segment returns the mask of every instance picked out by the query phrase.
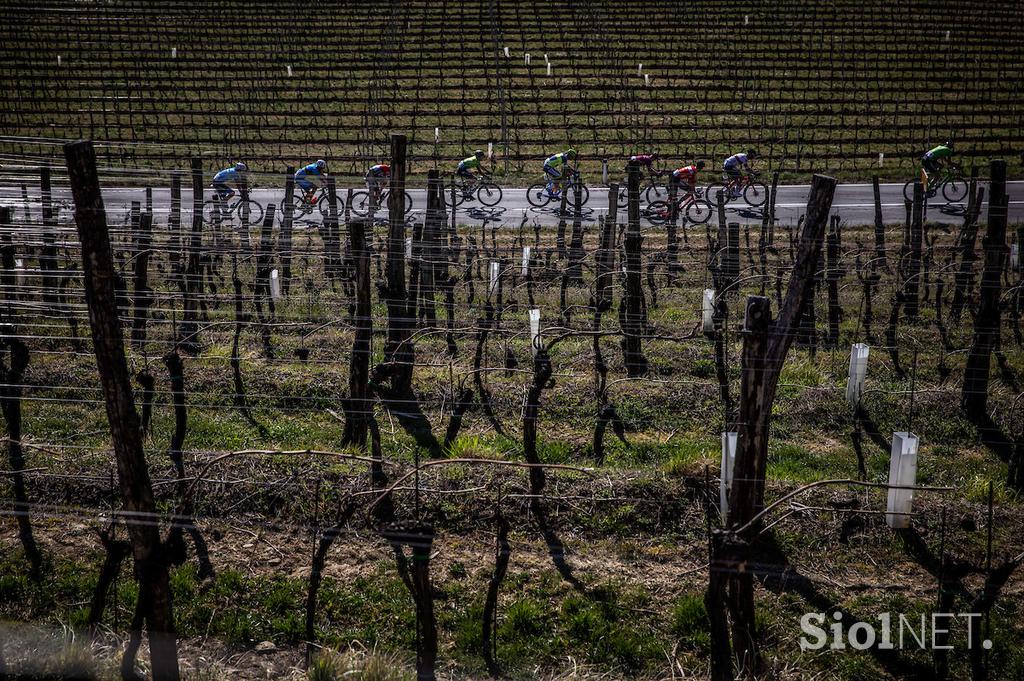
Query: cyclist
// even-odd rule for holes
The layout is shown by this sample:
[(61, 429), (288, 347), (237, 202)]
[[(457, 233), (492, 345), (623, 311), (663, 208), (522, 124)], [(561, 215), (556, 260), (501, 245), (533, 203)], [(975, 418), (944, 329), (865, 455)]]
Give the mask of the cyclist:
[(388, 185), (391, 175), (391, 170), (389, 162), (384, 162), (375, 165), (369, 168), (364, 179), (369, 193), (372, 205), (378, 205), (384, 190)]
[(304, 192), (304, 199), (306, 203), (312, 203), (314, 194), (317, 186), (323, 183), (322, 177), (328, 174), (326, 160), (320, 159), (301, 168), (295, 172), (294, 177), (295, 182)]
[(696, 188), (697, 173), (704, 168), (706, 164), (703, 160), (698, 160), (693, 164), (675, 169), (670, 173), (670, 184), (677, 186), (681, 186), (685, 183), (689, 192), (693, 192)]
[(936, 179), (946, 165), (953, 163), (952, 158), (955, 154), (952, 142), (946, 142), (945, 144), (937, 146), (924, 154), (921, 158), (922, 167), (927, 174), (929, 186)]
[(735, 154), (729, 157), (724, 161), (723, 168), (730, 181), (733, 185), (731, 191), (732, 195), (736, 197), (740, 195), (740, 188), (734, 184), (741, 176), (741, 170), (746, 170), (749, 174), (753, 172), (751, 162), (757, 158), (758, 154), (756, 150), (751, 148), (743, 152)]
[[(482, 166), (482, 161), (484, 158), (484, 151), (479, 149), (474, 152), (474, 155), (463, 160), (457, 165), (456, 174), (460, 177), (471, 182), (475, 182), (487, 175)], [(474, 170), (480, 171), (477, 173), (471, 172)]]
[(659, 159), (659, 153), (652, 153), (650, 154), (638, 154), (630, 157), (629, 161), (637, 164), (645, 169), (648, 174), (654, 174), (653, 163)]
[(211, 186), (215, 190), (220, 201), (225, 204), (233, 196), (235, 192), (232, 188), (228, 186), (228, 182), (232, 182), (240, 189), (246, 182), (247, 165), (241, 161), (231, 166), (221, 170), (214, 175)]
[(547, 191), (550, 198), (558, 198), (561, 187), (560, 181), (564, 174), (564, 168), (569, 167), (571, 171), (570, 161), (577, 159), (577, 153), (574, 148), (570, 148), (563, 152), (557, 153), (545, 159), (543, 169), (546, 176), (550, 178), (547, 187)]

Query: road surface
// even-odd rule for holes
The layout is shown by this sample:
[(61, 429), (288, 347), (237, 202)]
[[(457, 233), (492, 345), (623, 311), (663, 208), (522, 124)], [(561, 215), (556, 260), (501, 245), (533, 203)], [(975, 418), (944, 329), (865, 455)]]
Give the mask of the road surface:
[[(505, 189), (501, 203), (493, 208), (484, 208), (475, 203), (466, 203), (459, 207), (459, 223), (480, 223), (485, 219), (496, 220), (502, 225), (517, 226), (525, 214), (530, 224), (554, 225), (558, 222), (557, 205), (541, 209), (534, 208), (526, 201), (526, 189)], [(873, 190), (871, 184), (839, 184), (831, 209), (850, 225), (871, 225), (874, 220)], [(776, 205), (777, 224), (794, 225), (805, 209), (809, 185), (778, 186)], [(128, 209), (132, 201), (145, 202), (145, 190), (133, 187), (110, 187), (103, 190), (104, 201), (111, 221), (118, 221)], [(906, 219), (902, 184), (881, 184), (882, 217), (886, 223), (897, 223)], [(964, 204), (947, 204), (942, 200), (934, 199), (928, 208), (928, 221), (953, 224), (963, 222)], [(0, 205), (15, 206), (15, 219), (20, 221), (25, 213), (20, 184), (13, 184), (6, 178), (0, 188)], [(1008, 182), (1010, 223), (1024, 222), (1024, 181)], [(607, 190), (595, 186), (584, 209), (584, 222), (592, 222), (607, 213)], [(739, 199), (726, 206), (728, 220), (743, 223), (761, 223), (762, 210), (747, 207)], [(158, 226), (164, 222), (170, 203), (169, 188), (154, 188), (152, 194), (153, 208)], [(70, 193), (66, 187), (54, 187), (54, 200), (59, 208), (59, 220), (65, 221), (71, 218)], [(251, 191), (252, 199), (264, 205), (282, 200), (282, 189), (262, 188)], [(26, 178), (30, 208), (33, 219), (38, 219), (39, 204), (38, 178)], [(412, 189), (413, 215), (421, 218), (425, 205), (425, 189)], [(182, 187), (182, 207), (185, 219), (190, 221), (191, 189)], [(296, 217), (300, 221), (320, 221), (319, 210), (309, 215)], [(619, 221), (625, 221), (625, 206), (620, 206)], [(980, 219), (985, 220), (987, 201)], [(207, 192), (205, 199), (212, 199), (212, 193)], [(343, 198), (346, 190), (342, 189), (338, 195)]]

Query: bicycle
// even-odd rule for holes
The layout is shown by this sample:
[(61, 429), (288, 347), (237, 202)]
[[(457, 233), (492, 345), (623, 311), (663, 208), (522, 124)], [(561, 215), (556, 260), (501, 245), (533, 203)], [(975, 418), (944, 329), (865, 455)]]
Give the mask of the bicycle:
[(969, 188), (968, 183), (963, 176), (962, 168), (957, 164), (952, 163), (943, 168), (940, 175), (935, 178), (929, 178), (927, 173), (922, 167), (920, 180), (911, 180), (904, 185), (903, 193), (906, 200), (912, 202), (914, 198), (914, 183), (920, 181), (926, 188), (926, 197), (930, 198), (938, 194), (940, 189), (947, 202), (958, 203), (966, 197)]
[[(707, 192), (698, 188), (693, 191), (685, 191), (676, 198), (676, 215), (685, 215), (687, 220), (695, 224), (702, 224), (708, 222), (714, 211), (714, 207), (707, 198)], [(645, 216), (651, 224), (656, 225), (664, 224), (672, 218), (672, 207), (670, 201), (662, 200), (650, 203), (645, 210)]]
[[(326, 218), (330, 216), (330, 205), (329, 196), (326, 187), (322, 186), (315, 191), (312, 199), (307, 202), (305, 198), (305, 193), (300, 189), (295, 190), (292, 197), (293, 215), (295, 216), (311, 214), (315, 207), (318, 207), (322, 216)], [(337, 209), (340, 214), (343, 210), (344, 204), (342, 199), (338, 196), (337, 201)], [(280, 206), (282, 215), (286, 206), (286, 201), (282, 200)]]
[[(572, 169), (563, 175), (559, 180), (566, 192), (567, 205), (571, 208), (576, 205), (576, 191), (579, 190), (581, 204), (586, 204), (589, 199), (589, 189), (583, 184), (578, 170)], [(527, 190), (527, 200), (533, 207), (542, 208), (553, 200), (560, 201), (561, 196), (549, 194), (548, 187), (550, 181), (530, 185)]]
[(737, 178), (730, 178), (727, 174), (723, 174), (723, 182), (710, 184), (706, 189), (705, 196), (713, 205), (717, 205), (718, 197), (721, 193), (726, 203), (741, 195), (749, 206), (757, 208), (763, 205), (767, 199), (768, 189), (766, 183), (753, 181), (757, 175), (756, 171), (741, 175)]
[(253, 224), (262, 221), (264, 210), (261, 204), (251, 199), (247, 203), (243, 201), (241, 195), (237, 194), (238, 198), (232, 204), (227, 204), (217, 195), (211, 200), (203, 204), (203, 221), (210, 224), (222, 222), (236, 216), (241, 220), (244, 214), (243, 207), (248, 207), (248, 221)]
[[(502, 189), (487, 176), (481, 178), (477, 177), (472, 180), (457, 180), (444, 191), (445, 202), (450, 208), (454, 197), (454, 207), (460, 205), (464, 202), (475, 198), (483, 205), (489, 207), (497, 205), (502, 200)], [(456, 189), (453, 196), (451, 189)]]
[[(390, 193), (390, 189), (385, 189), (380, 194), (375, 207), (372, 203), (369, 191), (365, 190), (357, 191), (352, 194), (350, 208), (353, 213), (360, 217), (364, 217), (368, 216), (372, 209), (386, 208), (388, 204)], [(408, 192), (405, 192), (405, 214), (408, 214), (412, 209), (412, 199)]]
[[(671, 171), (662, 169), (661, 170), (652, 168), (650, 172), (644, 174), (641, 180), (641, 189), (644, 195), (645, 201), (649, 204), (659, 201), (663, 201), (667, 200), (669, 193), (668, 184), (655, 182), (666, 175)], [(618, 205), (625, 205), (628, 201), (628, 184), (622, 184), (619, 186)], [(644, 183), (647, 184), (646, 188), (643, 187)]]

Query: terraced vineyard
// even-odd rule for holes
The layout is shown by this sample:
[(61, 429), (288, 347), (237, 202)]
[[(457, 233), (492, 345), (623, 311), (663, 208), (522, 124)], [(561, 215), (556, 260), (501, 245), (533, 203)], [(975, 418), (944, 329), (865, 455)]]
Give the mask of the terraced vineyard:
[(623, 156), (652, 148), (671, 158), (719, 158), (753, 144), (787, 177), (823, 170), (847, 179), (877, 173), (894, 179), (909, 176), (920, 153), (931, 144), (953, 138), (963, 154), (981, 164), (994, 156), (1008, 159), (1011, 176), (1021, 172), (1024, 13), (1020, 2), (871, 0), (654, 3), (467, 0), (333, 3), (286, 7), (257, 7), (248, 2), (9, 2), (0, 18), (0, 66), (2, 150), (52, 157), (55, 148), (41, 138), (91, 138), (100, 142), (101, 158), (121, 165), (170, 167), (190, 154), (252, 161), (257, 169), (278, 172), (284, 165), (323, 156), (354, 177), (386, 152), (388, 130), (408, 131), (413, 165), (447, 167), (473, 149), (492, 143), (498, 170), (521, 179), (537, 175), (539, 158), (572, 144), (582, 152), (585, 170), (595, 178), (606, 158), (619, 176)]

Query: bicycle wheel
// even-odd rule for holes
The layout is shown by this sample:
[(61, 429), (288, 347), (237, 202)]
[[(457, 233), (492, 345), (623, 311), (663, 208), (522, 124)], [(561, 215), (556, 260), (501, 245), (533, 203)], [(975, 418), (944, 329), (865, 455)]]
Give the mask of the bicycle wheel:
[(653, 225), (664, 225), (671, 217), (671, 211), (669, 202), (663, 200), (650, 203), (645, 210), (647, 220)]
[(498, 204), (502, 198), (502, 190), (498, 185), (492, 182), (483, 182), (479, 187), (476, 193), (477, 198), (482, 205), (490, 207)]
[(220, 222), (229, 214), (226, 210), (222, 209), (221, 205), (219, 201), (208, 201), (203, 204), (202, 213), (203, 222), (207, 224), (212, 224)]
[(368, 215), (371, 205), (370, 196), (367, 191), (357, 191), (352, 194), (350, 209), (354, 214), (360, 217), (365, 217)]
[(717, 207), (718, 197), (720, 193), (724, 199), (724, 203), (728, 203), (732, 199), (731, 192), (726, 191), (726, 185), (722, 183), (712, 183), (705, 189), (705, 196), (711, 205)]
[(914, 198), (914, 186), (917, 180), (912, 180), (905, 183), (903, 190), (903, 194), (906, 200), (906, 201), (913, 202)]
[[(323, 218), (330, 218), (330, 202), (328, 194), (324, 194), (318, 201), (317, 203), (320, 212)], [(344, 202), (339, 196), (337, 199), (337, 211), (339, 215), (343, 213), (344, 207)]]
[(237, 214), (240, 222), (243, 216), (243, 210), (247, 205), (248, 209), (248, 221), (250, 224), (262, 222), (264, 214), (264, 209), (260, 203), (250, 199), (246, 204), (240, 203), (237, 210)]
[[(307, 213), (306, 207), (303, 198), (300, 196), (293, 196), (292, 209), (292, 215), (295, 216)], [(280, 201), (280, 210), (282, 215), (284, 215), (287, 204), (285, 200)]]
[(527, 190), (527, 199), (532, 207), (541, 208), (547, 205), (550, 201), (550, 197), (547, 191), (547, 187), (546, 183), (539, 183), (530, 186)]
[(768, 191), (767, 185), (761, 182), (752, 182), (744, 188), (744, 199), (751, 207), (759, 207), (763, 205), (767, 199)]
[(466, 199), (465, 193), (462, 186), (458, 184), (454, 184), (447, 187), (442, 192), (446, 206), (451, 207), (457, 207), (463, 203)]
[(645, 198), (648, 204), (658, 201), (667, 200), (669, 193), (667, 186), (653, 184), (648, 186), (645, 193)]
[[(576, 197), (575, 192), (577, 187), (576, 183), (568, 186), (569, 195), (567, 197), (567, 208), (574, 211), (576, 203)], [(586, 204), (589, 199), (589, 190), (586, 185), (582, 184), (578, 185), (581, 199), (580, 202), (581, 206)]]
[(686, 216), (689, 221), (698, 224), (707, 223), (716, 209), (705, 199), (696, 199), (688, 205), (686, 212)]
[(407, 192), (405, 192), (405, 209), (404, 214), (408, 214), (412, 211), (413, 205), (413, 201), (411, 195)]
[(942, 192), (944, 197), (948, 202), (955, 203), (961, 202), (966, 196), (968, 191), (968, 183), (961, 178), (954, 178), (943, 184)]

